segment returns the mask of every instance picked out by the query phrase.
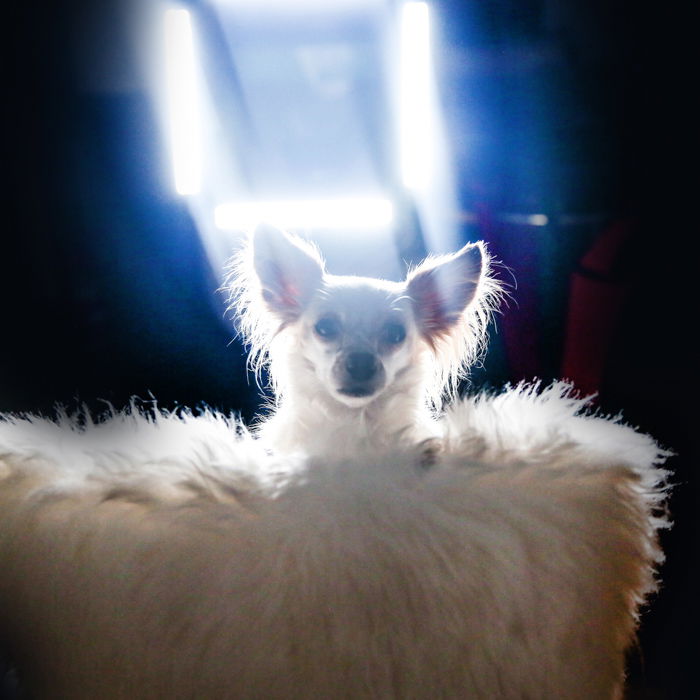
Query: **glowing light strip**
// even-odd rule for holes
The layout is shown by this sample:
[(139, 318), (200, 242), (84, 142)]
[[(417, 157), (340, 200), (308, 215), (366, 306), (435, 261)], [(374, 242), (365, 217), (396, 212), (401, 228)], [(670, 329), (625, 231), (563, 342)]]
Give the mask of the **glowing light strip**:
[(289, 228), (362, 229), (382, 228), (391, 224), (394, 215), (393, 206), (390, 200), (382, 198), (347, 198), (343, 199), (309, 200), (292, 200), (237, 202), (221, 204), (215, 209), (215, 225), (222, 230), (246, 230), (263, 221)]
[(507, 223), (510, 223), (518, 225), (541, 226), (547, 226), (549, 223), (549, 217), (544, 214), (512, 214), (505, 213), (497, 216), (497, 218)]
[(192, 195), (200, 192), (202, 171), (202, 137), (201, 108), (192, 25), (190, 13), (183, 9), (168, 9), (165, 14), (166, 102), (175, 189), (180, 195)]
[(402, 5), (400, 14), (399, 101), (399, 138), (401, 175), (403, 184), (410, 189), (419, 189), (428, 182), (432, 174), (433, 130), (431, 85), (430, 18), (428, 5), (424, 2), (406, 2)]
[[(545, 214), (528, 214), (506, 213), (494, 213), (493, 218), (498, 221), (510, 224), (541, 227), (549, 225), (551, 219)], [(457, 218), (460, 223), (465, 224), (479, 223), (479, 217), (475, 212), (467, 211), (461, 211)]]

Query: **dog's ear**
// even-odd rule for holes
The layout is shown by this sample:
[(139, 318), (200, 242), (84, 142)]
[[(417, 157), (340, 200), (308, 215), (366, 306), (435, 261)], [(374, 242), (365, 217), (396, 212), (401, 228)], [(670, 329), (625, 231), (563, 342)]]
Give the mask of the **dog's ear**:
[(268, 224), (261, 224), (255, 230), (252, 237), (253, 265), (261, 286), (262, 297), (269, 310), (278, 315), (285, 322), (294, 322), (305, 309), (314, 293), (320, 286), (324, 270), (322, 260), (314, 247), (297, 238), (293, 238), (280, 230)]
[(424, 337), (431, 342), (449, 332), (458, 322), (469, 305), (474, 299), (484, 263), (484, 254), (480, 243), (466, 245), (457, 253), (427, 260), (409, 274), (407, 280), (407, 290), (411, 301), (418, 326)]

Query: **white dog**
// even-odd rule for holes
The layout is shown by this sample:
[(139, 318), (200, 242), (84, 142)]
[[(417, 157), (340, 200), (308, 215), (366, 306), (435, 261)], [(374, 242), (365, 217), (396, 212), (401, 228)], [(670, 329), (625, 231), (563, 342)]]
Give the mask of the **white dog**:
[(241, 320), (241, 329), (251, 345), (252, 363), (258, 372), (268, 361), (276, 402), (272, 415), (259, 426), (259, 434), (281, 451), (320, 451), (329, 446), (335, 454), (342, 445), (355, 452), (362, 445), (377, 447), (400, 443), (414, 444), (440, 436), (432, 410), (445, 394), (453, 396), (458, 382), (483, 346), (488, 321), (502, 290), (490, 273), (490, 259), (483, 243), (468, 244), (455, 254), (427, 259), (401, 282), (327, 274), (317, 249), (301, 239), (294, 238), (268, 225), (256, 229), (251, 242), (234, 264), (229, 279), (233, 307)]

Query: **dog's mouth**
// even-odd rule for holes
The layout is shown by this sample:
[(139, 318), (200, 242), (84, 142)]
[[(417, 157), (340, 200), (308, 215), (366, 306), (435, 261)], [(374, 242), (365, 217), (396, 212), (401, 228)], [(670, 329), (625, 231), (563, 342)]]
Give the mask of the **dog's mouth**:
[(374, 400), (380, 391), (381, 387), (379, 387), (375, 384), (347, 384), (336, 388), (334, 393), (336, 400), (345, 405), (352, 408), (362, 408)]
[(364, 385), (349, 386), (339, 387), (338, 392), (343, 395), (354, 398), (364, 398), (372, 396), (376, 391), (376, 387)]

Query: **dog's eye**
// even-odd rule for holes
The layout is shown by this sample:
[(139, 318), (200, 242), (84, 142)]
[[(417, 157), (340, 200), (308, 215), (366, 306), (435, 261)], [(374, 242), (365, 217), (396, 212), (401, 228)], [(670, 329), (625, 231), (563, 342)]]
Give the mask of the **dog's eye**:
[(397, 345), (403, 342), (406, 337), (406, 329), (401, 323), (395, 322), (389, 322), (382, 328), (382, 339), (386, 344), (393, 345)]
[(333, 317), (323, 317), (315, 324), (314, 329), (318, 336), (326, 340), (332, 340), (338, 337), (341, 332), (341, 325), (339, 320)]

